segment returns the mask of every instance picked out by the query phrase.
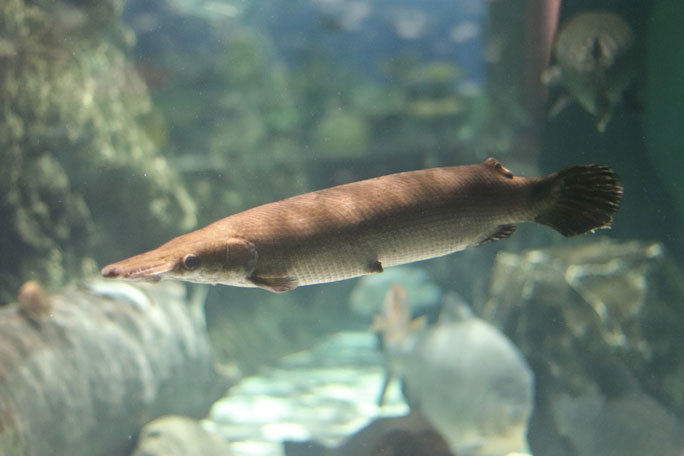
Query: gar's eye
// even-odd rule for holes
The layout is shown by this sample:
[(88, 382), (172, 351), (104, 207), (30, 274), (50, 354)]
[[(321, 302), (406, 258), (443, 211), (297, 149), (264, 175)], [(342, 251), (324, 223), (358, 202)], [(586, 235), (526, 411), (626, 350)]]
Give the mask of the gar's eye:
[(185, 268), (189, 270), (193, 270), (197, 268), (200, 264), (200, 260), (198, 256), (193, 254), (187, 254), (183, 259), (183, 264)]

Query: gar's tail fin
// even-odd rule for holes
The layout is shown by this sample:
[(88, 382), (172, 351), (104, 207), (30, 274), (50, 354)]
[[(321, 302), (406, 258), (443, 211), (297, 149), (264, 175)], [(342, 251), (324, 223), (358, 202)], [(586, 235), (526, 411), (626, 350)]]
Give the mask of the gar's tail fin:
[(580, 234), (597, 229), (610, 227), (613, 215), (618, 208), (623, 194), (623, 187), (613, 170), (606, 166), (597, 164), (568, 167), (553, 175), (549, 176), (549, 180), (542, 185), (544, 193), (548, 192), (544, 199), (549, 198), (550, 204), (535, 217), (535, 222), (547, 225), (562, 233), (566, 237)]

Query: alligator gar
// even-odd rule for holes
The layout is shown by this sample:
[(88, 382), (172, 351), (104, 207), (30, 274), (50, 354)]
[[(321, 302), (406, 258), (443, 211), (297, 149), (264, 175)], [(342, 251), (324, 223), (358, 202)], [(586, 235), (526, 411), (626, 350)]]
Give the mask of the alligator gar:
[(336, 281), (382, 271), (386, 267), (437, 257), (511, 236), (518, 222), (534, 222), (550, 226), (567, 237), (610, 226), (624, 191), (614, 172), (604, 165), (577, 165), (544, 176), (527, 178), (515, 176), (491, 157), (479, 164), (436, 168), (397, 173), (323, 189), (263, 205), (229, 216), (200, 229), (177, 237), (155, 249), (106, 266), (100, 271), (104, 277), (137, 280), (179, 279), (191, 282), (262, 288), (274, 292), (284, 292), (300, 286)]

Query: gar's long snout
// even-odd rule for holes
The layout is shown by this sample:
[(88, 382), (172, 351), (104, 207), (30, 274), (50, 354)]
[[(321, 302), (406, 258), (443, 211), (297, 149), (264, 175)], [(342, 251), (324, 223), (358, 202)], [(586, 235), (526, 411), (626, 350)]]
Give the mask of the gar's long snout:
[(102, 268), (101, 273), (103, 277), (108, 278), (117, 278), (122, 276), (123, 272), (122, 268), (119, 266), (115, 264), (111, 264)]
[(151, 256), (147, 254), (140, 255), (122, 261), (105, 266), (101, 270), (102, 276), (106, 278), (119, 278), (133, 280), (159, 280), (163, 274), (173, 269), (173, 262), (166, 259)]

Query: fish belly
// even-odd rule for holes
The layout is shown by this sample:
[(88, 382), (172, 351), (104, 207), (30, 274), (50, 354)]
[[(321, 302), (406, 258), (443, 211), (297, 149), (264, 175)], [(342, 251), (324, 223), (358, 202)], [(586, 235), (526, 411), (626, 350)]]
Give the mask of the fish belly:
[(458, 211), (452, 208), (440, 208), (429, 210), (420, 207), (408, 208), (399, 216), (382, 217), (369, 221), (367, 227), (360, 229), (354, 224), (338, 227), (336, 232), (293, 242), (290, 246), (283, 242), (277, 247), (258, 249), (260, 253), (260, 265), (257, 270), (258, 275), (295, 278), (300, 286), (341, 280), (372, 273), (382, 272), (383, 268), (443, 256), (477, 244), (498, 230), (498, 226), (509, 221), (507, 214), (477, 214), (477, 210)]

